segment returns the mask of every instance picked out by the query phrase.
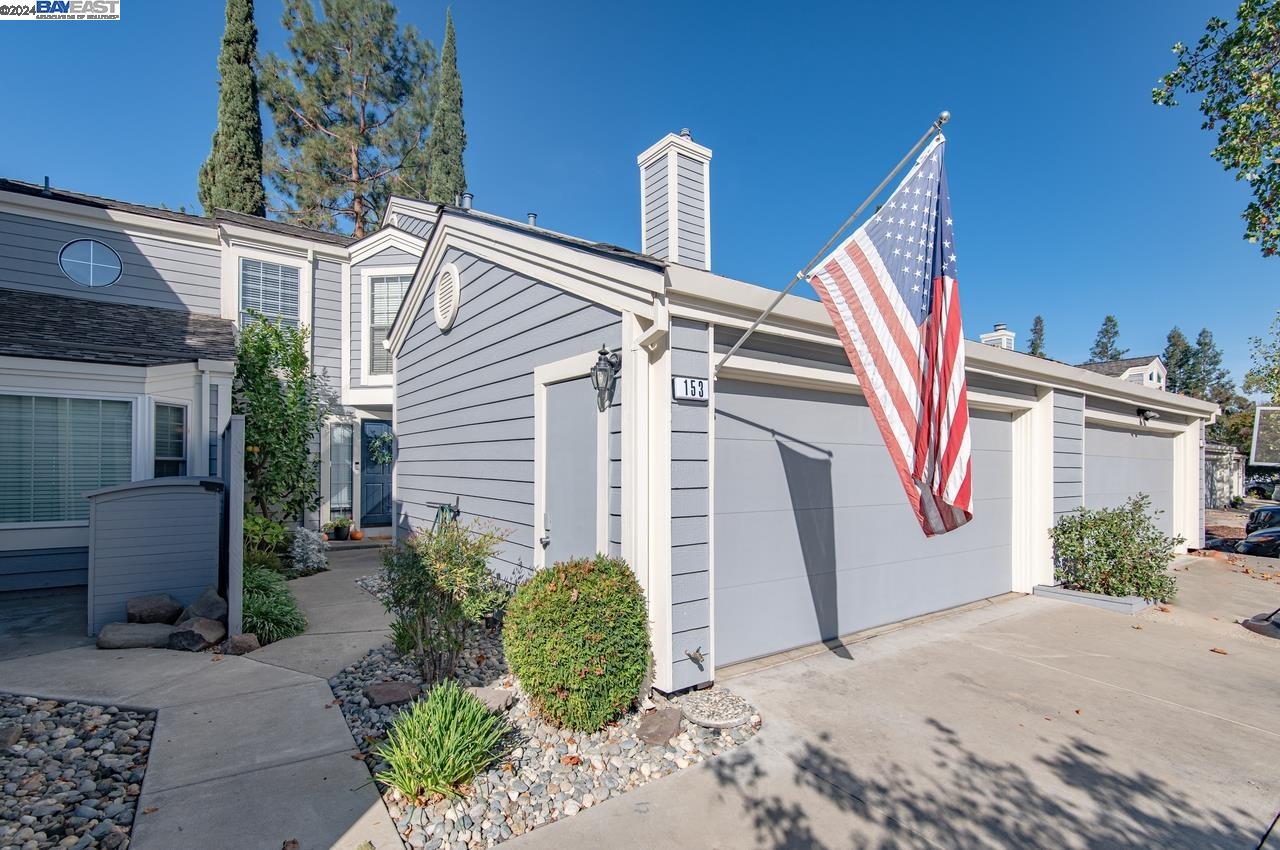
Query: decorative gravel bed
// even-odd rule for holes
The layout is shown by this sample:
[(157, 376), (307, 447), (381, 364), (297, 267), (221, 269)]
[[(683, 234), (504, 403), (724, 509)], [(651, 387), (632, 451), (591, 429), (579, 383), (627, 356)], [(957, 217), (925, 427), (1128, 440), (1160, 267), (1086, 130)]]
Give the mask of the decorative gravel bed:
[[(529, 702), (517, 688), (503, 658), (500, 629), (475, 629), (454, 674), (461, 685), (510, 690), (515, 700), (505, 716), (514, 729), (512, 750), (488, 771), (476, 777), (465, 797), (455, 801), (437, 801), (419, 807), (391, 789), (383, 789), (384, 798), (407, 847), (454, 850), (488, 847), (621, 794), (741, 744), (755, 734), (762, 720), (751, 711), (742, 725), (716, 730), (680, 720), (678, 733), (666, 744), (648, 744), (637, 734), (642, 721), (665, 708), (682, 708), (682, 702), (697, 696), (706, 711), (726, 719), (746, 703), (720, 688), (653, 703), (596, 733), (582, 734), (549, 725), (531, 713)], [(375, 650), (329, 681), (355, 739), (373, 774), (383, 769), (374, 752), (401, 706), (372, 707), (364, 691), (371, 684), (393, 681), (421, 684), (413, 665), (405, 663), (390, 645)], [(380, 587), (377, 577), (365, 577), (356, 583), (376, 595)]]
[(25, 850), (102, 848), (113, 850), (127, 847), (155, 723), (155, 713), (122, 710), (118, 708), (0, 694), (0, 817), (0, 847)]

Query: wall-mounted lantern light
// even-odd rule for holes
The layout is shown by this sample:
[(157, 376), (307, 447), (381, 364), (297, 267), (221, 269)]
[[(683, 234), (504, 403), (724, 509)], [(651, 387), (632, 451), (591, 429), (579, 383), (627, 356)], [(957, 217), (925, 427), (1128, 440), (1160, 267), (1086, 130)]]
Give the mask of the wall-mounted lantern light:
[(618, 374), (621, 368), (621, 357), (616, 353), (611, 352), (603, 344), (598, 354), (597, 361), (591, 370), (591, 381), (597, 393), (598, 410), (603, 413), (609, 406)]
[(1139, 417), (1144, 424), (1148, 424), (1152, 421), (1160, 418), (1158, 413), (1156, 411), (1144, 408), (1139, 408), (1137, 412)]

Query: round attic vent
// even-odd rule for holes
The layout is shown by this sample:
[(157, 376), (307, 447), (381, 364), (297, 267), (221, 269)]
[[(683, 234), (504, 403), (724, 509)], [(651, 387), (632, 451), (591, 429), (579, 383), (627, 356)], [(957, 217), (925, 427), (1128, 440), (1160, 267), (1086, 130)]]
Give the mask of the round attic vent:
[(442, 330), (447, 330), (453, 325), (457, 315), (461, 299), (461, 283), (457, 266), (451, 263), (443, 266), (436, 278), (434, 303), (435, 315), (438, 327)]

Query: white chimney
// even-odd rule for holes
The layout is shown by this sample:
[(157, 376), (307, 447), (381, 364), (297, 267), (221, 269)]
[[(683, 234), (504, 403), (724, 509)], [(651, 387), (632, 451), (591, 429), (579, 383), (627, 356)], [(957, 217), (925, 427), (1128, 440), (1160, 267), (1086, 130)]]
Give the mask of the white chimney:
[(694, 142), (688, 128), (678, 134), (670, 133), (637, 157), (641, 180), (642, 252), (668, 261), (710, 270), (711, 257), (709, 167), (713, 151)]
[(992, 331), (984, 333), (980, 335), (980, 343), (1008, 350), (1015, 350), (1015, 333), (1008, 330), (1005, 323), (996, 323)]

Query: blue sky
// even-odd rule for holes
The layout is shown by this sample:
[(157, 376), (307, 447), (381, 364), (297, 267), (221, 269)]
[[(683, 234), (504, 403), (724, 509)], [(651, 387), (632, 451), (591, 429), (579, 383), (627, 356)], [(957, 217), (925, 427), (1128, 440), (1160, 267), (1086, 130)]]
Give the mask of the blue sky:
[[(1238, 381), (1248, 364), (1248, 336), (1263, 333), (1280, 303), (1280, 259), (1266, 260), (1240, 236), (1247, 191), (1207, 156), (1213, 142), (1193, 108), (1165, 109), (1150, 105), (1149, 89), (1172, 62), (1171, 43), (1196, 39), (1210, 13), (1232, 18), (1234, 2), (1050, 4), (918, 3), (648, 3), (629, 7), (597, 2), (526, 3), (462, 0), (455, 5), (468, 134), (467, 174), (479, 208), (516, 218), (535, 210), (547, 228), (639, 248), (637, 153), (667, 132), (690, 126), (696, 140), (712, 148), (713, 270), (777, 288), (809, 257), (943, 107), (952, 111), (948, 153), (966, 329), (971, 338), (1000, 320), (1019, 332), (1020, 348), (1035, 313), (1045, 315), (1049, 355), (1072, 362), (1083, 360), (1105, 313), (1119, 317), (1122, 344), (1137, 354), (1160, 352), (1169, 327), (1213, 330)], [(0, 174), (142, 203), (195, 206), (195, 178), (213, 130), (222, 3), (124, 0), (122, 23), (0, 23), (0, 79), (6, 79), (6, 131), (0, 134)], [(446, 3), (414, 0), (400, 14), (439, 45)], [(283, 50), (279, 0), (257, 0), (262, 49)]]

